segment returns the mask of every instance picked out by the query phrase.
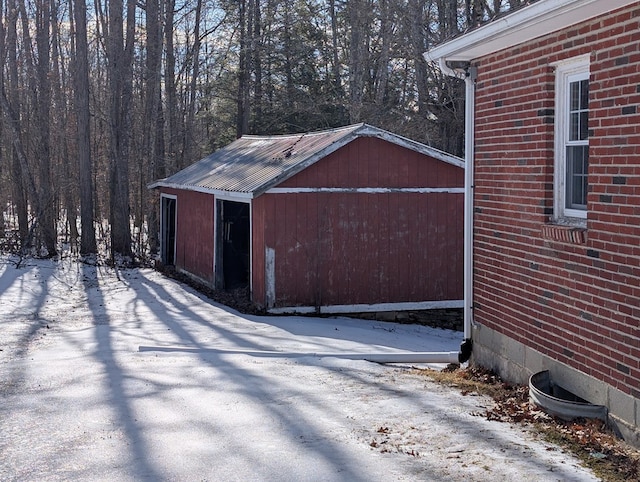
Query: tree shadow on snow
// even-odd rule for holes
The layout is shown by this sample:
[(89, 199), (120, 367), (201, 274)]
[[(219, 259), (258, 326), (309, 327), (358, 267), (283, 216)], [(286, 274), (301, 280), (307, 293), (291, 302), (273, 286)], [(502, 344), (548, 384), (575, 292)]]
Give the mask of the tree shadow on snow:
[[(445, 404), (429, 402), (419, 393), (402, 389), (387, 379), (373, 376), (360, 363), (350, 367), (347, 362), (321, 364), (311, 353), (274, 351), (273, 347), (295, 335), (314, 338), (318, 352), (327, 352), (334, 340), (358, 341), (358, 329), (340, 331), (341, 323), (352, 324), (364, 333), (376, 328), (381, 323), (356, 320), (316, 320), (308, 318), (260, 317), (239, 314), (232, 310), (209, 301), (193, 291), (190, 296), (198, 298), (211, 306), (212, 312), (204, 316), (189, 303), (188, 288), (176, 295), (141, 272), (142, 280), (131, 287), (140, 291), (137, 303), (147, 300), (145, 309), (151, 310), (154, 318), (164, 324), (173, 336), (153, 341), (153, 336), (148, 339), (149, 345), (141, 345), (141, 350), (194, 357), (217, 373), (214, 390), (228, 391), (253, 400), (268, 412), (279, 428), (279, 434), (288, 437), (292, 443), (312, 448), (325, 464), (334, 465), (344, 480), (360, 480), (364, 478), (359, 467), (360, 461), (347, 459), (340, 444), (328, 439), (325, 431), (310, 414), (309, 407), (334, 419), (339, 418), (342, 408), (285, 378), (277, 378), (267, 371), (251, 370), (242, 361), (245, 357), (293, 359), (294, 363), (303, 365), (309, 363), (343, 380), (346, 388), (360, 387), (393, 400), (402, 400), (409, 410), (403, 416), (410, 419), (412, 410), (418, 415), (427, 412), (444, 425), (455, 423), (457, 432), (477, 441), (475, 451), (499, 447), (505, 458), (522, 458), (523, 447), (514, 445), (510, 438), (501, 434), (500, 430), (488, 428), (486, 420), (480, 417), (462, 417)], [(236, 441), (226, 440), (227, 451), (248, 461), (258, 462), (242, 440), (248, 434), (238, 434)], [(389, 348), (415, 349), (415, 345), (407, 347), (406, 342), (394, 338), (393, 331), (385, 332), (389, 341), (386, 345), (382, 336), (380, 343)], [(545, 472), (548, 468), (548, 461), (528, 455), (528, 464), (535, 470)], [(260, 327), (265, 326), (282, 330), (275, 338), (271, 336), (259, 337)], [(245, 322), (258, 324), (255, 331), (248, 330), (246, 326), (233, 326), (234, 316)], [(420, 477), (437, 476), (428, 466), (422, 466)], [(338, 333), (327, 335), (327, 322), (336, 324)], [(401, 373), (408, 367), (395, 367), (388, 369)], [(371, 435), (375, 435), (378, 427), (369, 427)], [(385, 414), (380, 412), (380, 423), (385, 423)], [(363, 396), (363, 411), (368, 404)], [(230, 355), (245, 355), (241, 359)], [(216, 348), (216, 344), (228, 346)], [(310, 385), (318, 380), (309, 380)], [(437, 443), (429, 439), (428, 444)]]
[(156, 470), (150, 458), (150, 452), (143, 433), (138, 423), (136, 414), (131, 404), (131, 395), (125, 390), (125, 380), (127, 376), (116, 358), (113, 345), (114, 329), (113, 325), (118, 322), (112, 319), (105, 309), (106, 303), (95, 266), (83, 264), (83, 281), (88, 300), (89, 309), (93, 317), (94, 335), (97, 345), (94, 356), (101, 365), (107, 378), (109, 390), (105, 395), (105, 403), (111, 406), (114, 410), (119, 424), (124, 431), (131, 451), (129, 465), (135, 467), (135, 474), (150, 480), (161, 480), (162, 476)]
[[(30, 348), (36, 341), (45, 336), (50, 325), (57, 321), (48, 319), (41, 314), (48, 297), (48, 285), (53, 272), (53, 268), (28, 265), (23, 268), (10, 269), (5, 267), (0, 276), (0, 293), (6, 293), (11, 290), (16, 292), (15, 296), (11, 298), (12, 310), (7, 316), (12, 319), (7, 319), (0, 341), (0, 348), (3, 352), (4, 357), (21, 359), (26, 356)], [(18, 390), (23, 376), (13, 364), (14, 368), (8, 378), (4, 383), (6, 389), (13, 391)], [(31, 277), (38, 279), (37, 289), (34, 289), (34, 284), (29, 278)], [(10, 323), (14, 326), (6, 326)]]
[[(264, 351), (264, 345), (250, 340), (241, 333), (224, 327), (224, 319), (214, 323), (196, 312), (184, 301), (179, 300), (161, 285), (146, 277), (135, 287), (142, 292), (138, 299), (151, 299), (156, 301), (148, 303), (146, 308), (171, 331), (178, 343), (192, 348), (200, 361), (214, 370), (219, 378), (216, 382), (216, 390), (228, 391), (248, 399), (253, 399), (264, 409), (268, 409), (271, 417), (280, 428), (280, 434), (286, 434), (293, 443), (303, 446), (310, 441), (324, 440), (321, 444), (313, 444), (316, 456), (320, 457), (326, 465), (333, 465), (345, 480), (365, 480), (355, 462), (347, 460), (341, 448), (330, 443), (316, 427), (314, 420), (309, 420), (301, 410), (289, 403), (282, 403), (283, 387), (274, 385), (272, 380), (267, 379), (235, 362), (233, 357), (211, 357), (207, 350), (208, 344), (201, 341), (194, 326), (214, 333), (216, 338), (231, 342), (246, 349), (252, 349), (258, 352)], [(239, 433), (234, 440), (223, 440), (228, 460), (240, 457), (250, 466), (260, 468), (262, 462), (258, 455), (250, 450), (243, 438), (252, 436), (246, 433)], [(302, 398), (303, 394), (291, 386), (286, 388), (288, 398)], [(216, 465), (225, 463), (224, 458), (212, 461), (212, 473), (216, 472)], [(210, 444), (219, 444), (212, 428)], [(272, 476), (276, 467), (269, 469), (262, 467), (265, 471), (271, 470), (270, 474), (262, 474), (268, 478)], [(210, 422), (213, 428), (216, 420), (202, 420), (203, 423)], [(291, 476), (284, 474), (285, 479)], [(327, 405), (326, 410), (332, 409)]]

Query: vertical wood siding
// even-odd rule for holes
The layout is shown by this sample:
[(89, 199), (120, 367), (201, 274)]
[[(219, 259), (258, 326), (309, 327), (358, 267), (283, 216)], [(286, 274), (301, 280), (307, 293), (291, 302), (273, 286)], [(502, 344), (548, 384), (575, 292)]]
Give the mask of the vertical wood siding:
[[(476, 94), (475, 227), (475, 285), (474, 314), (475, 320), (640, 399), (640, 86), (640, 9), (635, 5), (479, 60)], [(554, 230), (546, 227), (553, 209), (554, 72), (550, 63), (590, 53), (589, 174), (587, 236), (553, 236)]]
[[(277, 306), (309, 306), (393, 302), (462, 300), (463, 246), (463, 193), (373, 193), (325, 192), (314, 193), (265, 194), (254, 200), (254, 301), (264, 302), (264, 247), (275, 248), (276, 282)], [(464, 174), (462, 169), (375, 138), (360, 138), (335, 152), (277, 187), (318, 187), (363, 188), (374, 187), (462, 187)], [(264, 239), (264, 245), (258, 244), (257, 239)]]
[(176, 257), (176, 268), (184, 270), (200, 278), (209, 284), (213, 284), (214, 228), (214, 196), (197, 192), (162, 188), (163, 193), (177, 195)]

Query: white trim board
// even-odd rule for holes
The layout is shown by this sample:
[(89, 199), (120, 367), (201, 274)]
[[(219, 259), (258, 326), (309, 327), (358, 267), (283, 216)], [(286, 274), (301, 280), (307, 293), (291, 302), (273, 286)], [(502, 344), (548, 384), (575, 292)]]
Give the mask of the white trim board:
[(254, 193), (235, 191), (227, 191), (223, 190), (183, 184), (165, 182), (164, 180), (160, 180), (147, 185), (147, 189), (165, 188), (183, 191), (190, 191), (213, 195), (221, 199), (232, 200), (240, 202), (250, 202), (250, 200), (254, 198)]
[(339, 305), (333, 305), (316, 307), (310, 306), (304, 306), (282, 307), (273, 308), (266, 310), (271, 314), (315, 314), (343, 314), (354, 313), (377, 312), (404, 311), (408, 311), (457, 308), (463, 308), (464, 300), (446, 300), (442, 301), (403, 302), (391, 303), (367, 304)]
[(290, 188), (272, 188), (266, 191), (266, 194), (287, 194), (310, 193), (358, 193), (373, 194), (396, 193), (417, 193), (421, 194), (436, 193), (464, 193), (464, 187), (434, 188), (373, 188), (369, 187), (355, 188), (340, 188), (318, 187), (312, 188), (296, 187)]

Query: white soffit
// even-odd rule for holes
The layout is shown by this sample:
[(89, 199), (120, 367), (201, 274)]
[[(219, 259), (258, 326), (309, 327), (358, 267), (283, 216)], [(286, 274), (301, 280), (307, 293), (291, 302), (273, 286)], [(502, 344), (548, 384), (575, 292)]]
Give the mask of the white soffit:
[(470, 61), (531, 40), (631, 4), (640, 3), (636, 0), (541, 0), (533, 4), (523, 8), (433, 48), (424, 54), (426, 61), (437, 61), (442, 58), (448, 61)]

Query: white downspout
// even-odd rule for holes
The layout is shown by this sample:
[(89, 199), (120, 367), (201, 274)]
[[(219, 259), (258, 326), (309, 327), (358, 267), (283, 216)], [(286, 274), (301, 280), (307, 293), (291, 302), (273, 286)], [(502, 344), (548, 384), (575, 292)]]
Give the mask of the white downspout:
[(468, 71), (465, 80), (465, 197), (464, 228), (464, 339), (470, 341), (472, 337), (473, 309), (473, 222), (474, 172), (475, 126), (475, 74)]
[[(439, 68), (445, 75), (453, 77), (457, 77), (460, 78), (460, 74), (449, 67), (446, 62), (446, 58), (442, 57), (438, 59), (438, 64)], [(426, 59), (429, 60), (428, 56)]]
[(465, 362), (471, 355), (473, 315), (473, 222), (474, 160), (475, 138), (475, 84), (476, 72), (475, 68), (469, 64), (463, 69), (453, 69), (448, 65), (445, 57), (439, 57), (438, 62), (440, 70), (446, 75), (460, 78), (464, 75), (465, 85), (465, 190), (464, 213), (464, 280), (463, 284), (464, 302), (463, 314), (464, 340), (461, 346), (460, 360)]

